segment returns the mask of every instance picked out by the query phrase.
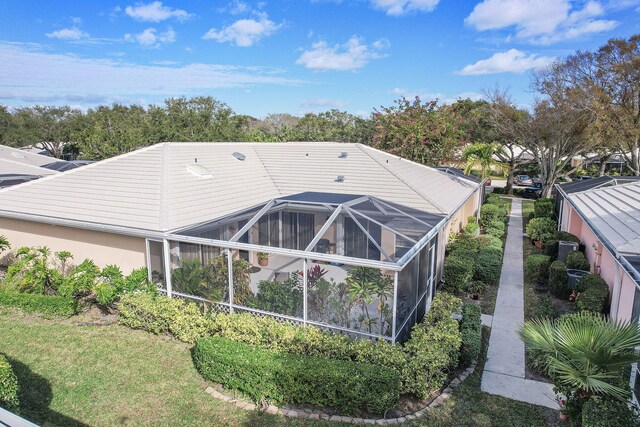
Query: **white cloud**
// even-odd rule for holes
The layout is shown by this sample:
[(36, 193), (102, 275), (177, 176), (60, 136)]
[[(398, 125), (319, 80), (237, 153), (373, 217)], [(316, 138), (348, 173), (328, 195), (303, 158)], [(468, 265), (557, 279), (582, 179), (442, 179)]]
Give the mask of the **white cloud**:
[(590, 34), (608, 31), (618, 25), (617, 21), (599, 19), (607, 13), (607, 8), (597, 1), (587, 1), (582, 8), (577, 8), (568, 0), (484, 0), (476, 5), (470, 15), (465, 19), (465, 23), (479, 31), (496, 30), (514, 28), (516, 37), (537, 44), (549, 44), (563, 40), (575, 38)]
[(300, 104), (301, 108), (308, 111), (312, 110), (327, 109), (343, 109), (349, 104), (342, 100), (326, 98), (319, 98), (317, 99), (311, 99), (303, 100)]
[(266, 14), (259, 14), (259, 20), (253, 19), (241, 19), (228, 26), (218, 30), (213, 28), (203, 35), (203, 39), (208, 40), (214, 40), (220, 43), (229, 42), (237, 46), (248, 47), (253, 45), (261, 39), (274, 33), (281, 28), (283, 24), (277, 24), (270, 20)]
[(330, 70), (339, 71), (351, 71), (359, 69), (363, 67), (373, 59), (377, 59), (382, 57), (380, 50), (389, 47), (390, 43), (387, 39), (381, 39), (373, 42), (370, 46), (363, 43), (360, 38), (354, 36), (348, 40), (345, 44), (330, 46), (326, 41), (319, 41), (313, 44), (310, 49), (304, 51), (295, 63), (305, 66), (310, 69), (324, 71)]
[(139, 21), (154, 22), (158, 22), (172, 18), (175, 18), (182, 22), (192, 17), (193, 15), (181, 9), (176, 9), (163, 5), (161, 1), (154, 1), (148, 4), (138, 3), (134, 6), (127, 6), (124, 11), (129, 16)]
[(67, 28), (51, 32), (45, 35), (49, 38), (61, 39), (66, 40), (78, 40), (89, 37), (89, 34), (83, 31), (77, 27), (70, 27), (72, 28)]
[(86, 96), (96, 100), (106, 99), (113, 100), (117, 97), (135, 99), (142, 97), (148, 98), (198, 94), (221, 88), (246, 88), (258, 85), (298, 85), (304, 82), (285, 78), (281, 74), (281, 70), (262, 67), (246, 67), (196, 63), (180, 66), (138, 65), (109, 59), (85, 59), (74, 55), (49, 53), (41, 50), (41, 46), (21, 45), (0, 42), (0, 80), (2, 84), (2, 90), (11, 95), (11, 99), (25, 102), (29, 99), (81, 100)]
[(159, 47), (163, 43), (173, 43), (176, 39), (176, 33), (170, 26), (167, 31), (159, 34), (155, 28), (146, 28), (143, 32), (136, 34), (125, 34), (124, 39), (127, 41), (134, 41), (145, 47)]
[(465, 75), (480, 75), (502, 73), (522, 73), (528, 70), (542, 68), (551, 64), (556, 58), (545, 56), (539, 56), (535, 54), (528, 55), (520, 50), (514, 49), (507, 50), (509, 51), (496, 53), (489, 58), (477, 61), (476, 63), (465, 66), (458, 74)]
[(233, 15), (243, 14), (251, 11), (251, 7), (245, 2), (238, 0), (232, 0), (227, 6), (219, 9), (221, 13), (227, 12)]
[(435, 9), (440, 0), (370, 0), (372, 5), (376, 8), (384, 11), (388, 15), (397, 16), (412, 12), (429, 12)]

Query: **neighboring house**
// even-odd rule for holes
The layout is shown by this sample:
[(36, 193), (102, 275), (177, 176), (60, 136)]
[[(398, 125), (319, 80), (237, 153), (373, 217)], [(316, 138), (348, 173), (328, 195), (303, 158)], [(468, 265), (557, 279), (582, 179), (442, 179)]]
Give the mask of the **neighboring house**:
[[(57, 171), (45, 168), (28, 163), (8, 159), (0, 157), (0, 188), (3, 188), (34, 180), (46, 176), (57, 174)], [(10, 158), (13, 156), (7, 156)]]
[[(117, 264), (126, 272), (146, 264), (150, 277), (166, 294), (199, 300), (213, 300), (220, 310), (274, 315), (296, 323), (310, 324), (350, 334), (402, 342), (428, 309), (442, 274), (445, 247), (450, 233), (459, 231), (471, 216), (477, 215), (484, 190), (477, 180), (440, 171), (358, 144), (330, 143), (162, 143), (70, 171), (0, 191), (0, 233), (5, 235), (14, 247), (44, 245), (55, 251), (70, 250), (78, 264), (85, 257), (94, 259), (99, 265)], [(258, 310), (248, 295), (260, 293), (265, 282), (280, 284), (295, 276), (300, 283), (300, 306), (292, 309)], [(361, 273), (377, 272), (367, 283), (385, 284), (385, 290), (371, 289), (349, 304), (345, 285)], [(211, 275), (188, 281), (194, 266), (205, 265)], [(250, 267), (247, 272), (229, 271), (233, 260), (245, 259)], [(329, 288), (338, 289), (327, 302)]]
[[(640, 323), (640, 180), (623, 178), (627, 182), (616, 185), (611, 181), (605, 185), (598, 185), (592, 188), (575, 191), (582, 184), (592, 184), (596, 179), (574, 184), (558, 186), (559, 197), (563, 198), (560, 203), (560, 228), (579, 237), (585, 246), (585, 253), (591, 265), (591, 271), (601, 276), (609, 285), (610, 295), (610, 318), (615, 321), (630, 321), (636, 324)], [(634, 366), (631, 382), (634, 392), (634, 398), (636, 405), (640, 396), (640, 371)], [(572, 190), (568, 194), (565, 189)]]
[(566, 195), (579, 192), (586, 191), (591, 189), (607, 187), (639, 181), (640, 181), (640, 176), (604, 176), (595, 178), (555, 185), (555, 197), (556, 215), (561, 220), (560, 223), (562, 223), (562, 218), (561, 214), (563, 205)]

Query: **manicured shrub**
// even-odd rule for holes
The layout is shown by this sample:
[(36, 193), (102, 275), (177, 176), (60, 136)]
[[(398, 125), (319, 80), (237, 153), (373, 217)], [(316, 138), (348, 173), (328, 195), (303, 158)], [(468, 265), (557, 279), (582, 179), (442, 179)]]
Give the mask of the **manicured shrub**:
[(546, 255), (550, 256), (551, 260), (556, 260), (558, 255), (559, 241), (555, 239), (551, 239), (544, 242), (545, 246), (544, 251)]
[(586, 271), (590, 271), (590, 264), (583, 253), (579, 251), (570, 251), (567, 257), (566, 263), (567, 269), (573, 269)]
[(494, 228), (504, 230), (506, 226), (504, 222), (499, 220), (495, 220), (497, 221), (493, 221), (488, 224), (488, 228)]
[(627, 402), (612, 398), (603, 398), (593, 397), (585, 403), (582, 408), (582, 427), (636, 427), (640, 426), (640, 421)]
[(10, 364), (4, 355), (0, 354), (0, 407), (4, 408), (9, 411), (15, 413), (19, 413), (19, 404), (18, 393), (19, 387), (17, 378)]
[(576, 236), (575, 235), (565, 231), (556, 231), (554, 235), (554, 239), (560, 241), (568, 241), (578, 243), (580, 243), (580, 238)]
[(608, 301), (609, 288), (606, 282), (598, 276), (589, 274), (582, 277), (577, 284), (577, 288), (579, 292), (576, 298), (576, 309), (579, 311), (590, 311), (602, 314)]
[(546, 255), (532, 254), (527, 257), (525, 263), (525, 278), (528, 283), (532, 283), (544, 284), (548, 280), (550, 261), (550, 257)]
[(470, 236), (475, 236), (479, 234), (479, 226), (478, 224), (473, 222), (469, 222), (465, 227), (465, 234), (472, 235)]
[(77, 300), (60, 296), (55, 296), (36, 294), (21, 293), (8, 289), (0, 289), (0, 306), (11, 307), (18, 308), (27, 313), (40, 314), (50, 316), (63, 316), (67, 317), (76, 314), (79, 310), (80, 306)]
[(500, 206), (493, 204), (484, 204), (481, 208), (480, 224), (484, 227), (488, 226), (492, 221), (502, 221), (504, 218), (505, 212)]
[(477, 239), (479, 246), (478, 250), (479, 249), (480, 249), (488, 247), (494, 247), (492, 248), (502, 249), (503, 245), (503, 244), (502, 240), (494, 236), (488, 235), (480, 235)]
[(484, 248), (479, 251), (475, 260), (474, 277), (476, 280), (480, 280), (490, 285), (497, 285), (499, 281), (502, 267), (502, 249), (492, 248)]
[(482, 281), (478, 280), (476, 280), (468, 283), (466, 290), (467, 294), (475, 296), (483, 295), (487, 288), (487, 284)]
[(480, 243), (476, 237), (465, 234), (458, 234), (452, 242), (450, 242), (447, 249), (448, 253), (451, 253), (455, 251), (460, 251), (461, 253), (468, 252), (475, 253), (479, 249)]
[(567, 288), (568, 278), (567, 268), (563, 262), (558, 260), (550, 264), (549, 270), (549, 279), (550, 291), (556, 296), (560, 298), (567, 298), (571, 291)]
[(292, 316), (302, 316), (303, 304), (303, 291), (301, 281), (291, 276), (289, 279), (282, 281), (270, 281), (264, 280), (259, 282), (257, 294), (255, 300), (250, 306), (265, 311)]
[(480, 354), (481, 348), (482, 333), (481, 318), (481, 310), (479, 306), (472, 304), (464, 304), (462, 312), (462, 319), (460, 325), (462, 343), (461, 348), (461, 361), (466, 364), (468, 364), (477, 359)]
[(530, 238), (534, 241), (540, 241), (545, 242), (551, 239), (554, 235), (556, 228), (556, 222), (550, 218), (542, 217), (537, 217), (530, 220), (526, 227), (526, 231)]
[(554, 204), (554, 199), (542, 198), (534, 201), (534, 216), (537, 218), (548, 218), (555, 219)]
[(475, 216), (469, 216), (467, 219), (467, 223), (471, 223), (478, 224), (478, 218)]
[(504, 228), (499, 228), (489, 227), (485, 229), (485, 231), (486, 233), (497, 238), (498, 238), (502, 237), (505, 233), (505, 232)]
[(140, 329), (157, 334), (169, 333), (175, 336), (178, 340), (189, 343), (193, 342), (198, 338), (209, 335), (213, 329), (213, 321), (208, 317), (202, 315), (198, 307), (193, 303), (178, 299), (174, 299), (145, 292), (123, 294), (118, 306), (119, 313), (118, 322), (134, 329)]
[(472, 279), (474, 271), (474, 264), (467, 259), (454, 255), (450, 255), (445, 259), (444, 270), (444, 289), (449, 292), (454, 293), (459, 293), (465, 288), (468, 282)]
[(243, 343), (236, 342), (220, 337), (210, 337), (197, 340), (193, 353), (195, 366), (206, 379), (219, 383), (228, 388), (241, 391), (257, 403), (264, 400), (280, 403), (311, 404), (336, 408), (352, 414), (362, 410), (372, 413), (381, 414), (396, 405), (399, 401), (401, 384), (399, 374), (391, 369), (363, 363), (273, 352)]

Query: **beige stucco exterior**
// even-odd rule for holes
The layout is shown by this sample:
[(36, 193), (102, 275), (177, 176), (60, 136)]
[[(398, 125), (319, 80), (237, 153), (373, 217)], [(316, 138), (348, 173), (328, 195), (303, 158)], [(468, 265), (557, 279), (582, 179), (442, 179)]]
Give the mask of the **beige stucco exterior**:
[(145, 240), (142, 238), (54, 225), (11, 219), (0, 218), (0, 235), (4, 235), (9, 240), (12, 249), (0, 255), (0, 264), (4, 265), (9, 262), (15, 249), (25, 246), (46, 246), (54, 252), (66, 250), (73, 254), (75, 263), (79, 263), (86, 258), (92, 259), (96, 264), (102, 267), (111, 264), (119, 266), (125, 274), (136, 268), (145, 266), (146, 248)]

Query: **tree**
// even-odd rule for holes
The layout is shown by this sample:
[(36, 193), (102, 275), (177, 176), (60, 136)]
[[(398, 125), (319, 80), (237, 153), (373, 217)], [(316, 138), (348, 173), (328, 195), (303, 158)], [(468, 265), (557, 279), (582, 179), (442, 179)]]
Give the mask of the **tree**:
[(370, 119), (364, 119), (336, 109), (333, 109), (328, 111), (319, 113), (308, 113), (298, 120), (293, 128), (293, 137), (299, 141), (324, 141), (347, 142), (369, 143), (371, 139), (373, 131), (372, 123)]
[(529, 350), (539, 358), (542, 369), (549, 375), (557, 389), (568, 397), (568, 403), (580, 407), (592, 396), (608, 396), (623, 400), (629, 399), (630, 391), (619, 385), (623, 369), (640, 360), (640, 356), (636, 353), (635, 348), (640, 345), (640, 331), (636, 324), (612, 322), (600, 315), (590, 312), (581, 312), (576, 314), (567, 315), (555, 320), (547, 319), (538, 319), (526, 322), (519, 331), (519, 335)]
[(627, 39), (612, 39), (596, 51), (579, 51), (554, 66), (553, 73), (558, 81), (572, 94), (577, 106), (590, 112), (593, 116), (593, 135), (598, 137), (599, 156), (604, 157), (610, 156), (613, 148), (622, 155), (628, 166), (636, 175), (640, 175), (640, 35), (635, 35)]
[(74, 142), (73, 135), (82, 116), (81, 112), (68, 106), (37, 106), (18, 108), (13, 115), (14, 124), (6, 139), (14, 146), (32, 145), (45, 150), (53, 157), (58, 158), (62, 157), (64, 145)]
[(465, 122), (464, 118), (451, 106), (444, 105), (438, 106), (437, 101), (430, 101), (422, 103), (418, 96), (412, 102), (403, 97), (395, 102), (394, 106), (374, 110), (373, 116), (375, 124), (372, 142), (372, 146), (388, 152), (423, 164), (435, 166), (453, 157), (457, 149), (461, 148), (467, 140), (467, 132), (464, 126)]
[(475, 143), (468, 146), (463, 150), (462, 158), (465, 162), (465, 173), (470, 174), (473, 169), (478, 165), (480, 167), (482, 179), (484, 179), (490, 176), (494, 166), (498, 166), (502, 168), (502, 164), (498, 159), (498, 155), (506, 155), (506, 153), (500, 145), (496, 143)]

